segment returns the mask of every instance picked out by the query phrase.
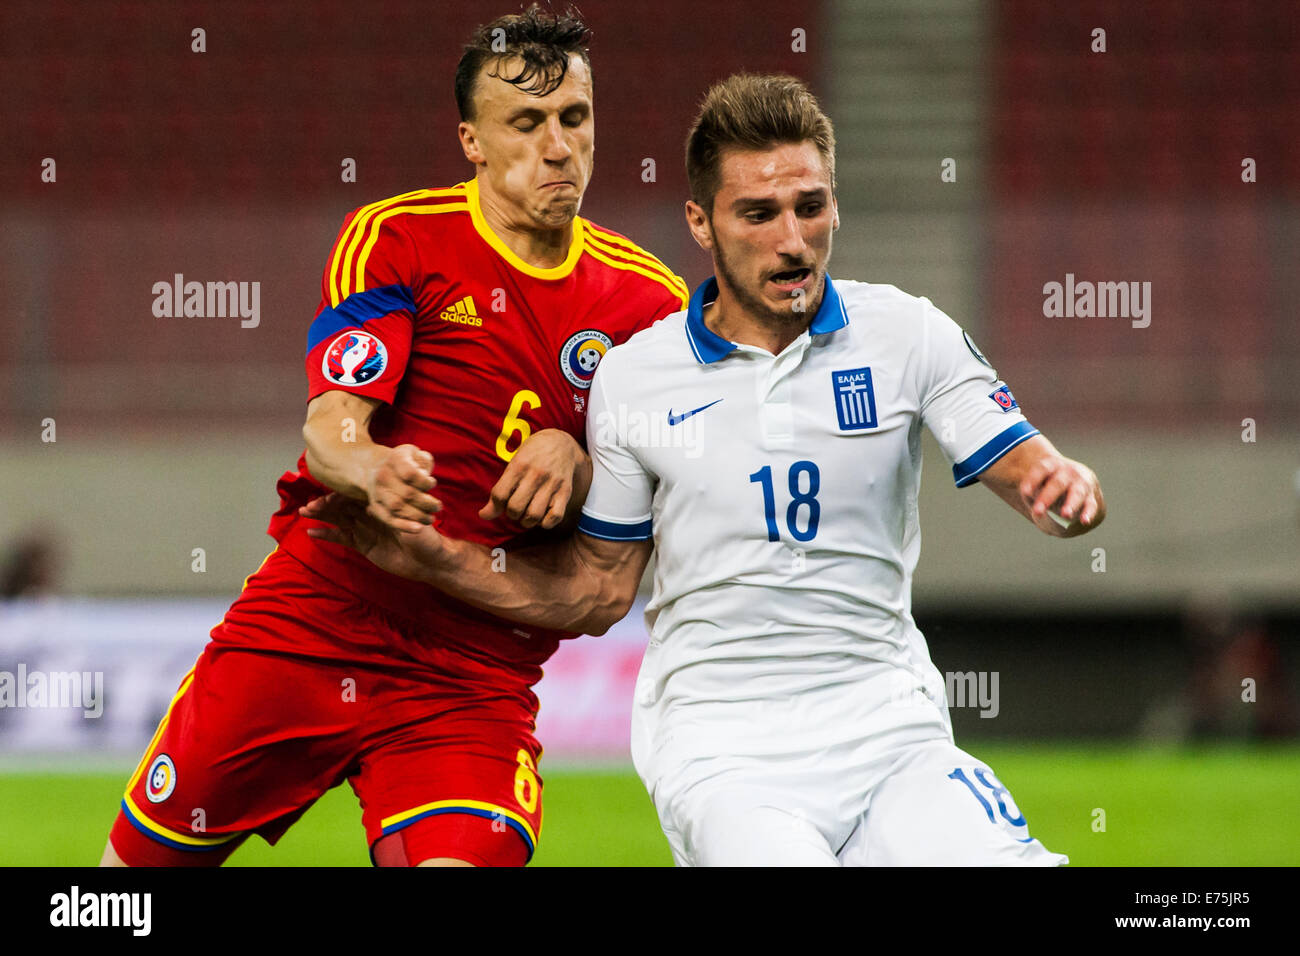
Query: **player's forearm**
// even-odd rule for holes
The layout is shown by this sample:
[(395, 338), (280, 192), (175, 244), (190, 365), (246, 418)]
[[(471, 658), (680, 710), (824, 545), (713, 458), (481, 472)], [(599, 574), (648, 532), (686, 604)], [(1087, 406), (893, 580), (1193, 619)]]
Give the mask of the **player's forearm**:
[(572, 537), (556, 542), (511, 552), (462, 541), (448, 541), (443, 555), (436, 564), (427, 565), (423, 580), (455, 598), (509, 620), (541, 627), (597, 635), (602, 634), (626, 615), (635, 597), (635, 587), (623, 587), (617, 577), (586, 566)]
[(313, 478), (335, 491), (359, 500), (367, 500), (369, 478), (376, 466), (389, 449), (372, 441), (364, 425), (326, 420), (319, 416), (308, 419), (303, 429), (307, 464)]
[(1036, 435), (1014, 448), (980, 475), (980, 481), (1043, 532), (1053, 537), (1068, 538), (1083, 534), (1096, 528), (1105, 518), (1106, 508), (1100, 484), (1095, 473), (1083, 463), (1064, 457), (1043, 435)]
[(584, 454), (583, 459), (578, 465), (574, 473), (574, 487), (566, 509), (564, 518), (560, 526), (560, 530), (572, 531), (576, 529), (581, 518), (582, 508), (588, 494), (593, 475), (593, 467), (591, 458)]

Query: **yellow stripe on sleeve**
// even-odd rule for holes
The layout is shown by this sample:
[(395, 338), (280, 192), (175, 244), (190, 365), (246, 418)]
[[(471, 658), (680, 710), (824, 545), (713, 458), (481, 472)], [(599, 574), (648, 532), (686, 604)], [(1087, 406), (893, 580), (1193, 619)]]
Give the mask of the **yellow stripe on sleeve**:
[(682, 300), (684, 308), (689, 300), (681, 288), (660, 272), (654, 271), (634, 263), (613, 258), (594, 243), (588, 243), (587, 252), (597, 259), (615, 268), (636, 272), (662, 285)]
[(398, 196), (376, 201), (362, 207), (356, 213), (336, 242), (329, 264), (329, 288), (331, 307), (336, 307), (342, 299), (341, 286), (336, 276), (339, 272), (340, 263), (355, 231), (368, 217), (371, 212), (392, 203), (415, 197), (424, 190), (416, 190)]
[(365, 270), (369, 255), (378, 238), (383, 222), (392, 216), (404, 214), (435, 214), (470, 210), (467, 202), (450, 202), (437, 205), (403, 206), (376, 213), (370, 220), (368, 235), (357, 259), (354, 292), (365, 292)]
[(683, 295), (689, 300), (689, 290), (685, 282), (659, 259), (634, 243), (589, 224), (589, 238), (604, 244), (605, 248), (612, 253), (633, 259), (661, 272), (675, 284), (679, 286)]
[[(345, 237), (336, 245), (335, 254), (330, 264), (331, 288), (331, 306), (335, 307), (352, 292), (361, 290), (352, 288), (350, 280), (353, 260), (372, 217), (400, 203), (420, 199), (465, 196), (464, 184), (442, 189), (425, 189), (417, 190), (367, 205), (355, 216), (349, 226)], [(338, 272), (339, 279), (335, 280), (336, 267), (342, 264)]]

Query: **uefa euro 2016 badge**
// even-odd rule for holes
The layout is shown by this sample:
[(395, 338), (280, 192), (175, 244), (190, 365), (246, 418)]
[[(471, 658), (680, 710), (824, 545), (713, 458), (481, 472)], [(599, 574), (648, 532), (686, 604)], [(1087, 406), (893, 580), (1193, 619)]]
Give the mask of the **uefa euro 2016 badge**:
[(176, 784), (176, 773), (173, 761), (167, 754), (161, 754), (151, 763), (146, 780), (146, 795), (149, 801), (156, 803), (160, 803), (166, 800), (173, 792)]
[(589, 390), (596, 368), (612, 344), (612, 340), (599, 330), (587, 329), (578, 332), (568, 338), (560, 350), (559, 359), (561, 371), (569, 382), (576, 388)]
[(326, 379), (336, 384), (347, 386), (353, 386), (365, 384), (379, 377), (387, 366), (387, 349), (375, 335), (359, 330), (349, 330), (337, 336), (326, 350), (322, 363), (322, 373)]

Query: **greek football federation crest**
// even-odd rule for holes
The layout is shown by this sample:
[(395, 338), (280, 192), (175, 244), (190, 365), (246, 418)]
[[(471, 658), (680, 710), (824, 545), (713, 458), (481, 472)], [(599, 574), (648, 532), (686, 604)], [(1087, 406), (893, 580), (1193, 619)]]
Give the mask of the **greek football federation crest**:
[(359, 330), (349, 330), (335, 338), (326, 351), (322, 363), (322, 374), (330, 381), (340, 385), (353, 386), (365, 384), (379, 377), (387, 366), (387, 349), (375, 335)]
[(151, 764), (147, 776), (145, 789), (148, 800), (154, 803), (160, 803), (166, 800), (173, 792), (176, 784), (176, 773), (173, 761), (167, 754), (160, 754)]
[(560, 351), (559, 360), (562, 373), (575, 388), (589, 389), (596, 369), (605, 354), (612, 345), (612, 340), (601, 331), (588, 329), (573, 334), (564, 344)]
[(835, 402), (840, 431), (846, 431), (874, 428), (878, 424), (870, 367), (832, 372)]

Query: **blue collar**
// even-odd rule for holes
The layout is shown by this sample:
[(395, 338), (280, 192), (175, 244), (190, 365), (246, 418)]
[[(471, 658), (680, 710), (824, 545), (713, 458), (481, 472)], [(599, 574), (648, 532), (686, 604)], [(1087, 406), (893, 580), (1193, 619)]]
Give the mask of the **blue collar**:
[[(700, 364), (711, 364), (723, 358), (737, 348), (736, 344), (718, 335), (707, 327), (702, 316), (705, 306), (717, 298), (718, 288), (716, 277), (710, 277), (697, 288), (689, 301), (685, 325), (689, 345)], [(830, 277), (826, 274), (822, 301), (807, 330), (812, 334), (825, 334), (845, 327), (848, 323), (847, 313)]]

